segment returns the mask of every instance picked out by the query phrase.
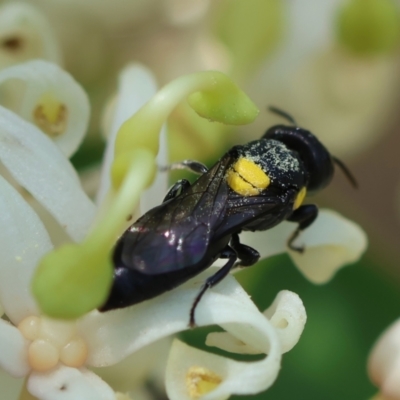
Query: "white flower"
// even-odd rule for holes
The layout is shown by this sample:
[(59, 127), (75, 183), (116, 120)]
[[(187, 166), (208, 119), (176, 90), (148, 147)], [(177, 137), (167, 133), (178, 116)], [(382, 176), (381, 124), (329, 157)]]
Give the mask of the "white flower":
[[(395, 100), (398, 89), (398, 59), (395, 53), (370, 57), (363, 57), (345, 51), (339, 47), (335, 34), (338, 30), (337, 15), (343, 5), (340, 0), (289, 2), (287, 9), (284, 2), (256, 2), (251, 5), (227, 2), (164, 0), (101, 2), (58, 1), (40, 0), (35, 3), (38, 10), (21, 3), (3, 6), (16, 8), (11, 17), (4, 10), (4, 30), (20, 32), (28, 41), (27, 51), (15, 62), (38, 56), (57, 62), (60, 57), (56, 53), (62, 52), (69, 70), (83, 83), (97, 87), (91, 91), (96, 98), (95, 105), (102, 104), (106, 87), (98, 82), (107, 82), (120, 66), (132, 59), (139, 60), (150, 66), (162, 83), (187, 72), (208, 69), (229, 71), (250, 84), (250, 92), (262, 109), (267, 104), (277, 104), (295, 116), (299, 122), (317, 134), (334, 154), (349, 156), (361, 152), (375, 143), (395, 114)], [(209, 144), (210, 152), (224, 144), (208, 133), (211, 129), (197, 128), (190, 132), (201, 142)], [(181, 136), (190, 115), (181, 110), (173, 118), (169, 135)], [(283, 43), (266, 61), (260, 73), (255, 76), (248, 76), (271, 50), (286, 27)], [(249, 134), (254, 136), (271, 124), (271, 116), (263, 113)], [(40, 11), (52, 24), (51, 29)], [(189, 150), (197, 156), (195, 146)], [(62, 44), (58, 47), (54, 37)]]
[[(34, 269), (42, 256), (53, 249), (51, 239), (42, 222), (17, 189), (23, 188), (30, 193), (64, 230), (71, 240), (79, 241), (84, 237), (93, 219), (95, 207), (80, 188), (78, 176), (62, 152), (70, 155), (77, 147), (85, 132), (89, 114), (88, 102), (81, 88), (68, 76), (56, 67), (41, 61), (36, 61), (3, 71), (0, 80), (16, 77), (26, 80), (27, 84), (25, 107), (20, 111), (35, 123), (34, 109), (43, 106), (42, 120), (50, 119), (64, 106), (68, 112), (62, 114), (67, 125), (62, 139), (58, 136), (52, 139), (33, 125), (4, 108), (0, 108), (0, 134), (3, 142), (0, 148), (0, 157), (14, 187), (2, 177), (0, 181), (1, 191), (0, 201), (2, 210), (1, 225), (8, 228), (2, 232), (2, 251), (4, 255), (0, 270), (0, 299), (10, 323), (1, 319), (1, 367), (18, 378), (29, 374), (28, 389), (39, 398), (47, 399), (57, 382), (68, 380), (71, 390), (80, 390), (92, 393), (90, 398), (113, 398), (114, 392), (102, 381), (89, 371), (75, 369), (84, 365), (87, 357), (87, 346), (77, 334), (75, 324), (52, 321), (41, 317), (30, 291), (31, 279)], [(80, 122), (75, 122), (76, 115), (69, 115), (68, 111), (81, 117)], [(73, 101), (78, 101), (78, 110)], [(42, 95), (51, 94), (50, 98)]]
[[(188, 2), (180, 0), (158, 0), (136, 1), (117, 0), (113, 2), (81, 1), (61, 1), (37, 0), (34, 5), (51, 21), (54, 33), (61, 44), (63, 56), (70, 72), (81, 82), (98, 86), (105, 82), (109, 82), (110, 75), (115, 75), (121, 66), (133, 59), (149, 65), (161, 82), (165, 83), (185, 73), (211, 68), (218, 69), (223, 61), (217, 51), (214, 37), (203, 33), (208, 29), (202, 22), (209, 18), (213, 3), (208, 0), (192, 0)], [(211, 51), (218, 57), (212, 57)]]
[[(1, 208), (8, 222), (12, 221), (13, 229), (7, 231), (7, 239), (2, 234), (2, 245), (12, 249), (18, 253), (8, 252), (11, 256), (0, 270), (0, 295), (7, 315), (18, 328), (0, 319), (0, 366), (15, 377), (29, 376), (26, 388), (39, 399), (76, 399), (78, 395), (83, 399), (113, 399), (114, 393), (103, 381), (86, 369), (84, 365), (102, 367), (112, 365), (122, 360), (128, 355), (165, 336), (187, 329), (189, 310), (192, 301), (208, 273), (198, 277), (179, 289), (137, 306), (122, 310), (101, 314), (95, 311), (75, 322), (64, 322), (51, 320), (41, 317), (29, 292), (30, 277), (41, 254), (51, 249), (51, 243), (41, 222), (17, 192), (2, 180), (1, 191)], [(221, 376), (221, 389), (225, 398), (231, 393), (252, 393), (267, 388), (275, 379), (278, 372), (281, 349), (279, 333), (273, 329), (274, 323), (263, 317), (233, 278), (229, 278), (204, 298), (197, 312), (197, 325), (219, 324), (249, 346), (269, 354), (265, 361), (257, 362), (254, 366), (223, 360), (227, 366), (237, 365), (228, 376)], [(292, 330), (292, 340), (297, 341), (305, 321), (305, 312), (300, 300), (297, 305), (289, 300), (278, 306), (277, 314), (281, 307), (301, 308), (284, 317), (291, 322), (282, 331)], [(242, 384), (239, 392), (237, 380), (246, 373), (251, 375), (253, 370), (260, 371), (260, 376), (247, 386)], [(172, 398), (177, 398), (175, 384), (181, 386), (184, 379), (169, 382)], [(197, 365), (204, 365), (201, 357), (190, 361)], [(213, 398), (221, 398), (217, 391)]]
[(0, 5), (0, 68), (2, 68), (35, 58), (39, 58), (60, 64), (61, 58), (59, 45), (51, 28), (45, 17), (31, 5), (24, 3), (12, 2)]
[[(98, 281), (107, 288), (109, 243), (113, 243), (126, 224), (126, 217), (134, 208), (153, 168), (151, 152), (139, 148), (149, 143), (154, 155), (159, 129), (177, 103), (190, 94), (203, 89), (218, 90), (218, 85), (233, 85), (225, 76), (214, 72), (184, 77), (167, 86), (119, 128), (120, 123), (150, 97), (155, 87), (152, 77), (141, 67), (133, 66), (125, 70), (121, 78), (121, 87), (108, 144), (114, 146), (115, 132), (120, 128), (114, 150), (116, 157), (110, 167), (112, 150), (108, 150), (102, 184), (106, 187), (93, 228), (96, 208), (82, 190), (76, 173), (66, 158), (76, 147), (86, 127), (87, 115), (81, 115), (74, 130), (70, 129), (77, 113), (88, 110), (86, 99), (79, 87), (59, 69), (45, 62), (34, 61), (0, 73), (0, 81), (8, 77), (27, 77), (27, 99), (20, 115), (26, 119), (0, 107), (0, 158), (9, 175), (0, 178), (0, 243), (3, 260), (0, 266), (0, 303), (10, 321), (0, 318), (0, 366), (14, 377), (27, 377), (27, 388), (31, 394), (42, 400), (73, 399), (116, 399), (114, 390), (86, 367), (111, 367), (137, 351), (169, 335), (187, 329), (190, 307), (206, 277), (212, 274), (212, 270), (206, 271), (175, 290), (129, 308), (103, 313), (92, 311), (78, 319), (67, 321), (54, 320), (43, 315), (31, 293), (31, 280), (35, 273), (34, 289), (42, 307), (48, 312), (62, 316), (79, 315), (101, 303), (103, 297), (98, 298)], [(204, 395), (208, 399), (224, 399), (233, 394), (251, 394), (267, 389), (274, 381), (279, 371), (281, 355), (292, 348), (299, 339), (306, 320), (305, 310), (298, 296), (289, 292), (281, 292), (265, 315), (260, 313), (234, 278), (230, 276), (205, 294), (196, 311), (196, 321), (199, 326), (218, 324), (227, 332), (209, 335), (207, 343), (232, 352), (267, 354), (263, 360), (249, 363), (242, 363), (194, 350), (180, 344), (173, 345), (167, 368), (167, 391), (171, 399), (194, 398)], [(233, 93), (231, 86), (227, 98), (220, 97), (218, 103), (207, 108), (201, 96), (190, 97), (191, 105), (208, 118), (233, 118), (232, 122), (245, 123), (251, 113), (238, 114), (236, 107), (251, 109), (251, 102), (239, 91)], [(354, 245), (324, 238), (327, 233), (320, 232), (299, 238), (311, 249), (323, 245), (310, 260), (311, 264), (321, 261), (328, 244), (333, 254), (340, 254), (322, 277), (327, 278), (335, 267), (355, 259), (362, 246), (342, 257), (343, 249)], [(65, 129), (55, 137), (31, 113), (42, 105), (42, 117), (48, 122), (64, 108)], [(323, 224), (330, 235), (350, 226), (348, 222), (332, 214)], [(55, 250), (52, 242), (61, 229), (64, 233), (64, 240), (81, 244), (63, 246)], [(162, 195), (152, 188), (143, 198), (155, 198), (159, 204)], [(351, 227), (349, 237), (362, 235), (358, 229)], [(282, 251), (284, 246), (280, 243), (269, 252)], [(36, 201), (27, 201), (26, 190)], [(156, 188), (165, 184), (159, 176)], [(111, 182), (106, 179), (111, 168), (112, 174)], [(233, 104), (235, 113), (226, 112)], [(165, 161), (165, 150), (158, 155)], [(305, 273), (314, 277), (313, 269)], [(142, 209), (150, 206), (142, 202)]]
[(379, 387), (382, 395), (382, 400), (396, 400), (400, 399), (400, 326), (400, 320), (397, 320), (381, 334), (374, 346), (369, 357), (368, 364), (368, 369), (371, 380)]
[(280, 253), (287, 252), (300, 271), (313, 283), (320, 284), (328, 282), (339, 269), (346, 265), (356, 262), (365, 251), (367, 246), (367, 237), (361, 228), (356, 224), (331, 210), (324, 209), (319, 211), (319, 215), (317, 219), (310, 227), (306, 229), (296, 241), (297, 245), (305, 245), (305, 250), (302, 254), (288, 249), (286, 245), (286, 241), (293, 231), (293, 224), (285, 221), (275, 228), (265, 232), (243, 233), (242, 238), (243, 243), (249, 243), (259, 250), (262, 258), (266, 258)]
[[(385, 131), (384, 126), (388, 126), (397, 113), (397, 95), (400, 82), (398, 71), (399, 65), (398, 56), (394, 51), (389, 54), (366, 56), (352, 53), (339, 45), (337, 37), (338, 25), (338, 14), (345, 2), (338, 0), (328, 0), (323, 2), (316, 0), (307, 0), (300, 2), (288, 2), (288, 13), (287, 30), (282, 44), (274, 56), (265, 61), (265, 65), (251, 82), (248, 91), (259, 105), (276, 105), (293, 115), (298, 123), (316, 134), (332, 153), (343, 157), (347, 157), (358, 154), (375, 144)], [(283, 123), (280, 119), (264, 113), (257, 121), (258, 132), (273, 123)]]

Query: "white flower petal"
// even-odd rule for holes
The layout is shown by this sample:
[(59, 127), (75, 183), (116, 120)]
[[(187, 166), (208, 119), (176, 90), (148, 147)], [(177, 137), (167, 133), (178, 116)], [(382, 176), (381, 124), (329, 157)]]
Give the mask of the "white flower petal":
[(59, 47), (54, 34), (48, 22), (38, 10), (29, 4), (17, 2), (11, 2), (0, 6), (0, 38), (2, 45), (0, 48), (0, 69), (33, 58), (42, 58), (53, 62), (60, 63), (61, 57)]
[(79, 242), (85, 237), (94, 217), (96, 210), (95, 206), (83, 191), (78, 177), (74, 169), (55, 144), (37, 128), (6, 109), (0, 107), (0, 139), (3, 144), (0, 148), (0, 159), (16, 181), (33, 195), (54, 217), (72, 239)]
[[(264, 361), (250, 362), (240, 362), (195, 349), (177, 340), (175, 340), (171, 350), (166, 373), (166, 387), (169, 400), (192, 400), (201, 396), (202, 399), (213, 400), (220, 400), (228, 398), (232, 394), (253, 394), (266, 389), (272, 384), (275, 379), (279, 369), (279, 359), (275, 364), (269, 355)], [(201, 387), (200, 381), (205, 382), (208, 386), (204, 392)], [(269, 366), (265, 365), (267, 361), (272, 361)], [(265, 385), (259, 385), (262, 381)]]
[[(282, 253), (287, 252), (288, 249), (286, 244), (289, 237), (296, 227), (293, 223), (283, 222), (270, 230), (251, 232), (245, 231), (240, 234), (240, 239), (241, 243), (249, 245), (255, 249), (260, 253), (260, 259), (264, 259)], [(217, 263), (221, 263), (220, 259)]]
[[(132, 391), (142, 386), (145, 381), (153, 377), (156, 369), (164, 370), (168, 354), (171, 346), (171, 342), (170, 338), (165, 338), (145, 347), (132, 354), (118, 363), (108, 367), (92, 368), (94, 372), (112, 386), (114, 390), (123, 393)], [(154, 385), (154, 379), (152, 381)]]
[(290, 251), (286, 245), (287, 240), (296, 228), (296, 224), (288, 222), (283, 222), (273, 229), (263, 232), (242, 232), (241, 241), (250, 245), (259, 251), (262, 259), (284, 252), (288, 252), (294, 262), (303, 274), (311, 281), (315, 283), (325, 283), (342, 267), (358, 260), (365, 250), (367, 245), (367, 237), (363, 230), (356, 224), (333, 211), (325, 209), (320, 211), (317, 220), (309, 227), (301, 233), (295, 244), (305, 246), (305, 251), (301, 253)]
[(100, 184), (100, 165), (96, 165), (91, 167), (80, 170), (79, 174), (81, 182), (82, 187), (87, 194), (90, 198), (94, 198), (97, 192), (97, 190)]
[[(95, 366), (109, 365), (118, 361), (127, 355), (161, 338), (188, 328), (189, 312), (193, 301), (206, 277), (211, 275), (217, 269), (211, 269), (193, 279), (181, 287), (154, 299), (126, 309), (101, 314), (94, 312), (84, 318), (78, 323), (80, 334), (88, 339), (89, 351), (88, 363)], [(200, 326), (218, 324), (233, 335), (246, 343), (250, 343), (262, 352), (269, 355), (264, 359), (253, 363), (238, 363), (231, 360), (225, 360), (231, 372), (221, 385), (215, 390), (210, 398), (223, 398), (232, 393), (249, 394), (264, 390), (272, 384), (276, 377), (280, 366), (281, 351), (279, 338), (275, 329), (265, 316), (260, 313), (248, 297), (242, 295), (242, 289), (232, 276), (228, 276), (219, 284), (204, 295), (196, 310), (196, 323)]]
[(332, 211), (325, 210), (318, 218), (313, 225), (304, 231), (297, 243), (305, 243), (306, 249), (302, 254), (297, 252), (289, 251), (289, 254), (302, 273), (311, 281), (315, 283), (324, 283), (331, 279), (338, 269), (346, 265), (357, 261), (365, 251), (367, 246), (367, 239), (366, 235), (360, 226)]
[[(182, 400), (192, 400), (198, 398), (227, 399), (230, 393), (218, 396), (208, 396), (206, 392), (210, 389), (216, 388), (225, 380), (235, 373), (235, 367), (237, 363), (224, 357), (219, 356), (199, 350), (189, 346), (175, 339), (171, 350), (166, 373), (166, 387), (169, 400), (181, 399)], [(201, 383), (207, 382), (208, 386), (205, 391), (201, 391)]]
[[(121, 35), (121, 28), (127, 28), (134, 27), (137, 22), (143, 23), (148, 18), (152, 18), (156, 12), (159, 13), (160, 5), (159, 0), (134, 1), (118, 0), (111, 2), (100, 2), (97, 0), (66, 0), (58, 1), (55, 3), (51, 0), (40, 0), (41, 5), (48, 9), (55, 21), (59, 21), (59, 24), (64, 21), (68, 24), (76, 23), (79, 28), (81, 23), (86, 24), (96, 23), (96, 27), (112, 35)], [(66, 37), (76, 33), (64, 29), (59, 33)], [(115, 40), (121, 41), (125, 36), (117, 36)], [(102, 45), (107, 49), (107, 42)]]
[[(145, 346), (171, 334), (188, 329), (189, 317), (189, 311), (193, 301), (206, 277), (210, 276), (216, 269), (212, 268), (194, 278), (181, 287), (150, 300), (128, 308), (102, 313), (94, 311), (81, 319), (77, 324), (80, 334), (88, 342), (89, 352), (88, 365), (97, 366), (106, 366), (115, 364), (130, 354)], [(224, 299), (228, 302), (232, 302), (243, 305), (254, 313), (260, 313), (247, 294), (243, 295), (243, 290), (232, 276), (229, 276), (205, 294), (196, 310), (196, 321), (198, 325), (221, 324), (227, 317), (228, 321), (235, 316), (218, 314), (212, 301), (218, 302), (220, 298)]]
[(0, 297), (2, 305), (11, 321), (16, 325), (24, 318), (30, 315), (38, 315), (38, 310), (30, 292), (30, 283), (35, 268), (38, 262), (47, 252), (51, 251), (53, 247), (49, 237), (40, 219), (17, 191), (0, 176), (0, 251), (2, 255), (2, 261), (0, 265)]
[[(270, 321), (275, 328), (280, 339), (282, 353), (288, 352), (296, 345), (303, 331), (307, 317), (303, 303), (297, 294), (283, 289), (276, 297), (273, 304), (263, 313)], [(246, 343), (227, 332), (214, 332), (207, 335), (206, 345), (217, 347), (223, 350), (240, 354), (259, 354), (261, 351), (255, 348), (250, 344)]]
[(210, 5), (210, 0), (193, 0), (189, 2), (183, 0), (166, 0), (164, 5), (165, 9), (166, 16), (169, 22), (174, 25), (179, 26), (183, 26), (188, 25), (197, 21), (201, 19), (206, 13)]
[(206, 345), (212, 347), (216, 347), (222, 350), (233, 353), (240, 354), (259, 354), (262, 352), (255, 348), (250, 344), (245, 343), (239, 339), (227, 332), (213, 332), (208, 334), (206, 340)]
[(298, 342), (303, 331), (307, 318), (306, 312), (303, 303), (297, 294), (287, 290), (283, 290), (278, 293), (273, 303), (268, 309), (264, 311), (264, 315), (269, 319), (272, 324), (276, 329), (281, 342), (282, 352), (283, 353), (290, 351)]
[[(290, 20), (290, 25), (288, 25), (288, 34), (283, 45), (272, 60), (267, 61), (268, 66), (267, 75), (263, 70), (263, 80), (264, 84), (271, 83), (274, 89), (281, 87), (284, 77), (291, 76), (301, 67), (302, 63), (306, 60), (319, 49), (324, 48), (332, 41), (334, 32), (333, 25), (335, 21), (333, 17), (338, 8), (339, 0), (326, 0), (323, 3), (315, 0), (304, 0), (301, 4), (296, 2), (291, 3), (288, 12)], [(313, 23), (309, 24), (311, 16)], [(308, 11), (312, 9), (312, 14)]]
[[(280, 346), (280, 342), (275, 329), (265, 317), (259, 312), (255, 312), (249, 308), (243, 307), (240, 303), (232, 302), (230, 305), (224, 295), (221, 299), (210, 299), (209, 307), (213, 308), (212, 312), (224, 314), (224, 318), (216, 314), (214, 319), (233, 321), (224, 324), (217, 320), (213, 323), (217, 323), (227, 331), (246, 344), (249, 344), (268, 356), (261, 361), (251, 362), (239, 362), (220, 357), (220, 368), (223, 364), (226, 374), (222, 382), (214, 391), (203, 397), (206, 399), (219, 399), (226, 398), (232, 394), (254, 394), (265, 390), (272, 385), (276, 378), (280, 367), (281, 350)], [(191, 366), (205, 366), (206, 368), (218, 373), (218, 369), (213, 369), (212, 366), (215, 361), (217, 356), (210, 355), (206, 357), (210, 360), (210, 365), (203, 365), (201, 360), (191, 360)], [(189, 360), (186, 353), (180, 355), (185, 359), (179, 362), (185, 363)], [(169, 383), (167, 378), (167, 392), (172, 400), (172, 394), (168, 387)], [(172, 362), (169, 361), (167, 369), (172, 368)]]
[(58, 106), (65, 107), (65, 114), (61, 121), (65, 121), (65, 126), (59, 133), (45, 132), (50, 135), (66, 157), (70, 157), (77, 149), (81, 143), (87, 130), (90, 113), (90, 107), (88, 97), (84, 91), (71, 75), (56, 65), (42, 60), (34, 60), (5, 69), (0, 72), (0, 83), (13, 79), (21, 80), (26, 83), (26, 90), (23, 97), (23, 103), (19, 114), (26, 120), (37, 125), (37, 118), (34, 117), (38, 106), (41, 105), (43, 95), (51, 95), (52, 102), (56, 104), (58, 110)]
[[(300, 107), (307, 107), (307, 104), (294, 107), (289, 95), (298, 88), (293, 86), (294, 77), (298, 71), (302, 71), (303, 64), (311, 58), (314, 53), (326, 48), (332, 40), (334, 17), (340, 0), (327, 0), (323, 2), (312, 0), (304, 0), (300, 2), (287, 2), (287, 31), (283, 42), (279, 47), (273, 57), (269, 57), (257, 75), (253, 77), (249, 92), (256, 104), (269, 104), (283, 107), (298, 120), (304, 116), (296, 110)], [(282, 117), (276, 117), (268, 113), (261, 113), (252, 126), (244, 129), (253, 138), (259, 138), (261, 132), (265, 131), (265, 128), (277, 123), (282, 124)], [(320, 116), (314, 110), (313, 115)], [(307, 115), (307, 124), (311, 115)], [(312, 82), (314, 86), (320, 82)], [(301, 103), (307, 103), (304, 99)]]
[(3, 399), (8, 400), (17, 400), (20, 398), (20, 394), (24, 383), (25, 378), (14, 378), (9, 374), (5, 371), (0, 368), (0, 384), (1, 392)]
[(28, 374), (30, 370), (28, 363), (27, 356), (28, 342), (17, 328), (6, 321), (0, 318), (0, 366), (15, 378), (22, 377)]
[(110, 186), (110, 168), (114, 158), (114, 143), (119, 129), (124, 122), (141, 108), (157, 91), (157, 87), (155, 79), (149, 70), (139, 64), (130, 64), (121, 73), (119, 77), (118, 93), (115, 108), (113, 115), (110, 130), (107, 136), (107, 147), (105, 152), (102, 170), (101, 186), (100, 186), (96, 202), (101, 203)]
[[(341, 0), (327, 0), (323, 2), (316, 0), (303, 0), (302, 2), (290, 1), (287, 5), (287, 32), (284, 42), (279, 48), (274, 56), (268, 59), (258, 75), (254, 77), (249, 92), (256, 104), (269, 104), (278, 105), (295, 117), (299, 124), (314, 132), (333, 154), (347, 157), (361, 152), (376, 142), (396, 115), (397, 97), (399, 82), (399, 62), (397, 54), (372, 57), (361, 57), (343, 49), (337, 42), (337, 13), (343, 5)], [(254, 138), (254, 132), (262, 132), (266, 126), (283, 122), (281, 118), (264, 113), (248, 131)]]
[(388, 399), (400, 399), (400, 324), (400, 320), (397, 320), (387, 329), (383, 333), (378, 339), (371, 352), (368, 363), (368, 368), (371, 379), (381, 390), (384, 396), (387, 396)]
[(41, 400), (115, 400), (115, 395), (112, 389), (106, 383), (93, 373), (85, 369), (79, 369), (62, 366), (59, 366), (47, 373), (32, 372), (29, 378), (27, 385), (29, 392)]

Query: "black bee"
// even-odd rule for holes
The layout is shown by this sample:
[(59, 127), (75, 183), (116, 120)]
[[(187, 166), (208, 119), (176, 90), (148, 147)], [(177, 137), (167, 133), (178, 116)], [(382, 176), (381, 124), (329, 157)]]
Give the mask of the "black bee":
[(287, 241), (290, 249), (301, 252), (305, 250), (292, 244), (301, 231), (310, 226), (317, 217), (318, 209), (314, 204), (303, 204), (306, 194), (318, 192), (329, 184), (334, 176), (334, 162), (342, 169), (355, 187), (356, 182), (348, 170), (338, 159), (334, 158), (312, 133), (297, 126), (292, 117), (278, 109), (271, 107), (271, 111), (287, 119), (294, 126), (278, 125), (269, 128), (261, 139), (232, 147), (210, 170), (198, 162), (187, 160), (172, 166), (189, 169), (201, 175), (192, 185), (184, 179), (177, 182), (169, 191), (161, 205), (150, 210), (129, 227), (118, 241), (113, 252), (114, 276), (113, 285), (109, 296), (101, 311), (123, 308), (155, 297), (180, 285), (209, 267), (219, 258), (227, 259), (226, 264), (206, 280), (193, 303), (190, 312), (190, 327), (195, 325), (195, 309), (205, 291), (218, 283), (237, 265), (246, 267), (255, 264), (260, 256), (258, 251), (240, 242), (239, 235), (241, 231), (261, 231), (269, 229), (285, 220), (297, 223), (297, 227)]

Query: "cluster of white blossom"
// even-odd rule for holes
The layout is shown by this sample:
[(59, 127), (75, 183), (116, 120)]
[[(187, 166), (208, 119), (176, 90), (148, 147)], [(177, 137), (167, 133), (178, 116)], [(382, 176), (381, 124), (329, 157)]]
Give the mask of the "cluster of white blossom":
[[(307, 317), (301, 299), (294, 293), (282, 290), (268, 309), (261, 313), (231, 275), (205, 295), (195, 314), (198, 326), (219, 325), (224, 331), (209, 334), (205, 344), (233, 353), (266, 355), (261, 361), (241, 362), (195, 349), (169, 336), (187, 329), (189, 309), (210, 269), (176, 289), (154, 299), (126, 309), (100, 313), (87, 305), (104, 295), (93, 290), (94, 283), (107, 281), (108, 263), (103, 261), (110, 249), (103, 245), (124, 232), (126, 214), (138, 216), (161, 202), (167, 187), (167, 174), (154, 174), (155, 166), (168, 164), (165, 119), (190, 95), (207, 87), (207, 75), (183, 75), (198, 69), (219, 68), (248, 84), (248, 91), (258, 104), (283, 104), (301, 120), (307, 118), (311, 129), (326, 136), (321, 138), (338, 154), (353, 154), (374, 143), (383, 119), (390, 115), (396, 94), (398, 58), (394, 56), (378, 57), (370, 62), (341, 51), (333, 37), (332, 18), (339, 1), (292, 3), (288, 9), (290, 28), (283, 44), (253, 81), (245, 77), (251, 66), (237, 64), (240, 58), (259, 63), (256, 56), (265, 30), (247, 23), (249, 37), (258, 47), (254, 49), (229, 47), (229, 42), (219, 41), (205, 30), (207, 19), (219, 10), (209, 1), (166, 0), (162, 2), (119, 1), (111, 6), (92, 2), (37, 0), (37, 9), (26, 3), (6, 3), (0, 7), (0, 243), (3, 258), (0, 264), (0, 392), (8, 399), (68, 400), (151, 398), (143, 385), (146, 379), (161, 380), (161, 369), (166, 368), (164, 387), (170, 399), (224, 399), (233, 394), (254, 394), (269, 388), (276, 379), (283, 354), (293, 348), (301, 336)], [(329, 210), (322, 210), (316, 222), (298, 238), (308, 249), (304, 254), (288, 253), (303, 274), (316, 284), (328, 281), (340, 267), (357, 260), (366, 248), (366, 236), (356, 224)], [(63, 65), (90, 88), (102, 81), (109, 85), (109, 72), (129, 60), (142, 60), (153, 70), (131, 63), (120, 72), (118, 91), (103, 117), (107, 144), (94, 202), (83, 190), (79, 176), (69, 161), (88, 132), (91, 102), (82, 87), (59, 65)], [(400, 359), (397, 324), (382, 337), (370, 357), (371, 378), (379, 385), (386, 399), (400, 399), (399, 384)], [(288, 222), (269, 231), (242, 234), (243, 242), (258, 248), (263, 259), (286, 251), (286, 241), (294, 227)], [(74, 257), (78, 251), (81, 263), (88, 259), (88, 272), (82, 274), (62, 260), (63, 253)], [(78, 316), (65, 320), (53, 318), (64, 298), (70, 298), (71, 311), (60, 310), (60, 316), (72, 312)], [(131, 161), (119, 180), (112, 173), (118, 155)], [(264, 6), (271, 14), (280, 12), (266, 0), (255, 7), (251, 19)], [(34, 284), (42, 270), (63, 272)], [(268, 123), (262, 115), (252, 127), (252, 131), (261, 132)], [(162, 83), (182, 75), (159, 92), (153, 72)], [(315, 12), (316, 25), (307, 23), (310, 6)], [(236, 20), (240, 7), (227, 15), (227, 21)], [(194, 119), (184, 106), (184, 125)], [(60, 22), (76, 22), (74, 33)], [(99, 126), (101, 117), (96, 112), (94, 125)], [(137, 136), (132, 145), (127, 136)], [(131, 152), (119, 153), (125, 145)], [(96, 267), (105, 274), (96, 276)], [(60, 304), (54, 293), (60, 291)], [(65, 289), (58, 285), (65, 278)], [(202, 117), (219, 120), (207, 114)], [(207, 137), (204, 143), (215, 143)], [(74, 310), (82, 305), (84, 312)]]

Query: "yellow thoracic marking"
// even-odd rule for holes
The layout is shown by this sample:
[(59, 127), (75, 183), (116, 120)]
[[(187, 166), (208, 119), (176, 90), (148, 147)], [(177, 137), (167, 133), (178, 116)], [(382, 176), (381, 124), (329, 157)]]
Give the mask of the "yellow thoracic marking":
[(266, 173), (262, 169), (262, 168), (252, 161), (242, 157), (228, 170), (226, 177), (227, 182), (231, 189), (244, 196), (252, 196), (257, 195), (264, 189), (268, 187), (270, 183), (270, 179)]
[(231, 189), (240, 194), (243, 196), (253, 196), (259, 194), (259, 190), (258, 190), (240, 177), (239, 174), (232, 169), (231, 169), (227, 172), (226, 179), (228, 184)]
[(293, 209), (295, 210), (300, 207), (303, 202), (305, 197), (306, 197), (307, 190), (306, 187), (303, 187), (299, 192), (296, 197), (294, 202)]

